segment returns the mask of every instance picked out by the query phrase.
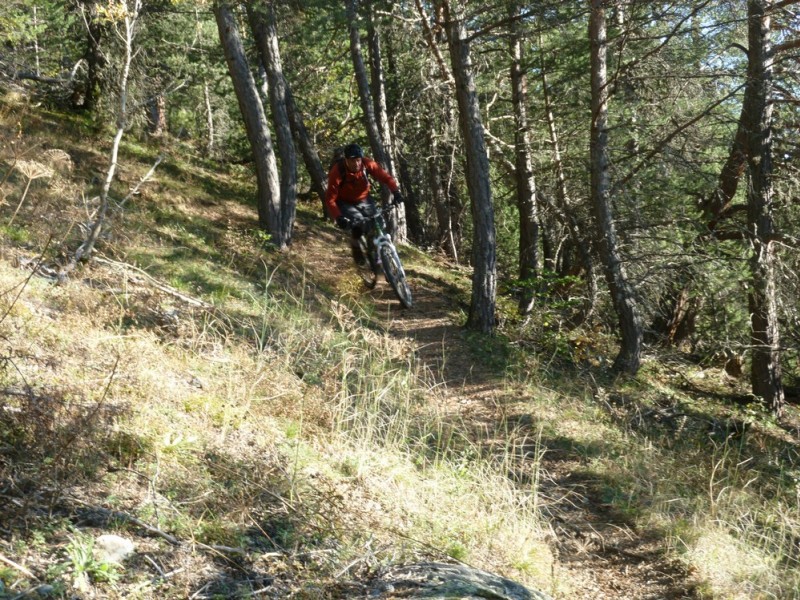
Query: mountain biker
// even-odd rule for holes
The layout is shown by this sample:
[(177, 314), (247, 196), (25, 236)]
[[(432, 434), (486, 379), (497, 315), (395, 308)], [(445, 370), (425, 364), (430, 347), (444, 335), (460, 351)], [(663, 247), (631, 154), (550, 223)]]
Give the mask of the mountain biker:
[(353, 258), (357, 265), (363, 265), (366, 259), (358, 244), (359, 238), (365, 233), (360, 225), (361, 221), (374, 215), (375, 201), (369, 196), (370, 186), (368, 174), (388, 187), (392, 193), (392, 205), (398, 205), (404, 201), (396, 180), (374, 160), (365, 156), (361, 147), (354, 142), (344, 147), (344, 157), (334, 162), (329, 171), (325, 202), (329, 215), (339, 228), (351, 231), (350, 244)]

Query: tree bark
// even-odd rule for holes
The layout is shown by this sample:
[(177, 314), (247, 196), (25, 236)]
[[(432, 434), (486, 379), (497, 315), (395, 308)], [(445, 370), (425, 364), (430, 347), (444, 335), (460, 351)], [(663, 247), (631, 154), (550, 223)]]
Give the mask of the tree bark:
[(592, 116), (590, 142), (591, 164), (591, 195), (598, 233), (596, 241), (602, 259), (614, 309), (618, 318), (621, 335), (620, 350), (614, 362), (615, 370), (635, 374), (640, 367), (642, 347), (643, 329), (634, 293), (628, 281), (619, 247), (610, 197), (610, 180), (608, 154), (608, 115), (609, 83), (607, 76), (606, 0), (592, 0), (589, 22), (589, 34), (591, 49), (591, 99)]
[(207, 133), (206, 148), (207, 156), (213, 158), (216, 152), (214, 122), (213, 113), (210, 97), (208, 83), (204, 81), (203, 89), (206, 114), (206, 121)]
[(280, 183), (280, 221), (279, 226), (280, 238), (276, 239), (276, 244), (280, 247), (288, 246), (291, 241), (296, 212), (297, 198), (297, 162), (287, 106), (287, 87), (283, 74), (278, 41), (274, 2), (270, 0), (266, 2), (248, 2), (246, 6), (248, 17), (269, 82), (268, 93), (279, 153), (281, 160)]
[(324, 169), (313, 141), (307, 130), (302, 114), (294, 99), (291, 89), (287, 81), (286, 94), (286, 104), (293, 132), (299, 146), (303, 160), (310, 177), (312, 189), (318, 196), (322, 207), (322, 214), (327, 217), (327, 208), (325, 202), (325, 197), (327, 182), (327, 173)]
[[(579, 254), (585, 273), (587, 292), (587, 300), (584, 306), (583, 320), (593, 313), (597, 296), (597, 285), (594, 265), (590, 245), (586, 238), (582, 235), (582, 231), (588, 230), (576, 216), (569, 196), (560, 148), (559, 139), (552, 107), (552, 102), (544, 57), (541, 55), (541, 81), (545, 115), (552, 152), (552, 160), (556, 178), (556, 203), (553, 207), (553, 212), (562, 224), (568, 230), (574, 245)], [(542, 47), (542, 39), (540, 34), (539, 41)]]
[(748, 79), (746, 95), (753, 101), (747, 116), (747, 136), (748, 144), (747, 163), (751, 184), (748, 190), (748, 230), (752, 238), (753, 253), (750, 261), (751, 285), (749, 300), (752, 345), (751, 382), (753, 394), (764, 399), (776, 415), (782, 414), (784, 399), (780, 359), (780, 344), (775, 267), (775, 251), (771, 239), (775, 231), (773, 215), (772, 154), (772, 104), (770, 98), (772, 71), (772, 56), (770, 46), (770, 0), (748, 0)]
[(445, 0), (440, 2), (445, 14), (448, 36), (448, 43), (459, 111), (459, 120), (465, 145), (467, 184), (470, 196), (474, 228), (472, 253), (473, 263), (472, 297), (467, 323), (468, 328), (485, 333), (493, 333), (496, 323), (496, 237), (491, 189), (489, 182), (489, 165), (478, 97), (473, 75), (472, 61), (462, 7), (455, 2)]
[(89, 111), (94, 110), (97, 100), (97, 96), (100, 85), (100, 73), (105, 61), (100, 46), (103, 30), (98, 13), (98, 5), (96, 0), (84, 0), (80, 6), (87, 32), (87, 44), (84, 56), (87, 66), (87, 76), (81, 108)]
[(150, 136), (157, 137), (163, 135), (167, 128), (166, 105), (166, 100), (163, 94), (159, 93), (147, 102), (148, 116), (148, 132)]
[[(373, 2), (370, 2), (368, 24), (368, 43), (370, 63), (371, 85), (372, 96), (375, 104), (374, 109), (378, 128), (386, 156), (386, 164), (390, 173), (395, 176), (397, 172), (394, 161), (393, 143), (389, 121), (384, 72), (383, 67), (380, 34), (375, 22)], [(405, 206), (399, 205), (390, 215), (391, 224), (395, 241), (402, 243), (407, 242), (407, 226), (405, 212)], [(387, 201), (389, 191), (385, 191)]]
[(280, 188), (277, 165), (267, 121), (255, 81), (248, 65), (234, 15), (229, 5), (222, 1), (215, 4), (213, 8), (223, 50), (244, 123), (254, 160), (257, 184), (257, 202), (259, 226), (270, 234), (275, 245), (282, 249), (281, 241), (285, 238), (282, 228), (280, 197)]
[(536, 188), (529, 148), (530, 144), (527, 110), (527, 84), (522, 65), (522, 37), (518, 19), (514, 18), (521, 10), (519, 5), (514, 5), (511, 10), (511, 35), (509, 43), (511, 62), (510, 72), (515, 131), (514, 147), (515, 151), (515, 178), (517, 202), (519, 217), (519, 278), (522, 286), (518, 306), (520, 314), (527, 315), (533, 309), (534, 291), (533, 287), (538, 274), (538, 248), (539, 240), (538, 209), (536, 201)]
[[(365, 126), (372, 151), (373, 157), (379, 164), (393, 176), (392, 165), (382, 138), (375, 111), (369, 79), (362, 55), (358, 13), (356, 8), (357, 0), (347, 0), (346, 11), (350, 37), (350, 49)], [(390, 192), (385, 186), (381, 186), (381, 194), (384, 205), (388, 203)]]

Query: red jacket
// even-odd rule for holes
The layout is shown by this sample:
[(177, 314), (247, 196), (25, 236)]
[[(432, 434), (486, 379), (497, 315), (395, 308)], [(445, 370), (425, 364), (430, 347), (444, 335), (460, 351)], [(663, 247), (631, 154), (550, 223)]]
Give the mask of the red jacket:
[(347, 170), (343, 163), (338, 161), (333, 164), (328, 174), (328, 182), (325, 200), (329, 217), (335, 220), (341, 213), (335, 202), (340, 201), (357, 204), (365, 200), (369, 196), (370, 184), (365, 172), (387, 186), (393, 192), (399, 191), (399, 187), (395, 179), (372, 159), (364, 157), (362, 161), (363, 169), (353, 173)]

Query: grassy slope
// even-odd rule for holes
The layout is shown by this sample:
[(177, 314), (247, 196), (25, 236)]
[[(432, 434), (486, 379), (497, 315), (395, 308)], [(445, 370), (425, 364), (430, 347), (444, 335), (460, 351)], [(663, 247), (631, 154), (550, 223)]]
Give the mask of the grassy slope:
[[(598, 369), (578, 368), (575, 342), (537, 322), (524, 338), (495, 340), (492, 355), (480, 355), (485, 339), (463, 349), (496, 370), (502, 416), (490, 429), (451, 419), (444, 411), (448, 392), (408, 343), (385, 332), (368, 297), (358, 293), (354, 280), (319, 272), (298, 251), (280, 255), (264, 249), (256, 230), (248, 174), (193, 158), (190, 148), (173, 143), (155, 179), (116, 216), (110, 234), (101, 242), (101, 257), (58, 286), (24, 266), (41, 254), (49, 266), (75, 248), (105, 166), (109, 135), (80, 117), (48, 113), (7, 97), (0, 107), (0, 177), (13, 162), (12, 139), (23, 159), (50, 162), (44, 151), (56, 147), (69, 153), (73, 165), (56, 165), (56, 176), (35, 180), (13, 226), (3, 227), (0, 267), (0, 338), (3, 342), (0, 431), (0, 541), (0, 598), (45, 583), (63, 595), (78, 587), (85, 596), (161, 598), (248, 596), (258, 589), (276, 597), (353, 596), (359, 582), (384, 564), (453, 557), (506, 575), (563, 597), (571, 597), (573, 582), (545, 540), (579, 493), (632, 527), (659, 535), (692, 571), (702, 593), (724, 597), (798, 597), (798, 441), (753, 406), (729, 408), (718, 400), (738, 390), (717, 372), (652, 360), (635, 380), (611, 380)], [(89, 552), (94, 535), (113, 531), (134, 539), (138, 553), (122, 570), (105, 564)], [(159, 150), (126, 140), (115, 194), (120, 198), (149, 168)], [(7, 224), (28, 181), (17, 168), (0, 189), (0, 223)], [(466, 287), (465, 276), (449, 273), (422, 255), (412, 256), (415, 271), (454, 279), (446, 294)], [(300, 207), (300, 232), (332, 233), (315, 222), (316, 207)], [(581, 479), (580, 487), (555, 482), (560, 468)], [(170, 540), (122, 518), (122, 513), (159, 528)], [(534, 340), (533, 351), (513, 350)]]

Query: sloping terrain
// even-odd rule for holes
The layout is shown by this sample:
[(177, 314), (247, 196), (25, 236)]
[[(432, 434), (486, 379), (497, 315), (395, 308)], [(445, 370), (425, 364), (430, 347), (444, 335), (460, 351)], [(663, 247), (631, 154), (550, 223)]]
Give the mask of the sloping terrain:
[[(2, 348), (0, 435), (0, 597), (23, 597), (32, 590), (56, 597), (194, 598), (239, 597), (352, 598), (368, 595), (370, 581), (391, 566), (425, 561), (464, 562), (562, 598), (788, 597), (797, 581), (792, 478), (797, 471), (797, 429), (762, 418), (752, 406), (734, 414), (708, 404), (708, 398), (736, 396), (742, 386), (713, 369), (700, 370), (676, 357), (651, 361), (640, 378), (622, 381), (570, 351), (569, 338), (537, 322), (537, 335), (478, 337), (460, 327), (469, 297), (469, 271), (412, 248), (401, 249), (414, 292), (415, 308), (403, 310), (384, 281), (372, 292), (359, 286), (341, 233), (320, 220), (316, 204), (300, 206), (294, 244), (285, 254), (272, 251), (257, 230), (248, 171), (192, 158), (192, 148), (174, 142), (163, 165), (126, 207), (117, 209), (95, 259), (59, 283), (56, 272), (79, 241), (95, 206), (96, 182), (106, 165), (104, 131), (79, 117), (47, 113), (22, 104), (2, 111), (4, 144), (0, 317)], [(125, 147), (114, 197), (121, 198), (148, 170), (159, 149), (132, 141)], [(111, 532), (135, 543), (135, 553), (119, 567), (98, 550), (98, 537)], [(20, 159), (44, 164), (54, 175), (36, 181), (22, 204), (28, 177), (13, 165)], [(61, 167), (49, 161), (52, 149), (64, 153)]]
[[(538, 449), (522, 448), (536, 466), (541, 507), (549, 522), (551, 542), (558, 558), (552, 567), (559, 572), (555, 577), (567, 583), (568, 597), (594, 599), (695, 598), (695, 584), (685, 568), (667, 557), (664, 539), (658, 533), (640, 529), (628, 518), (606, 505), (591, 478), (581, 474), (587, 467), (578, 453), (550, 447), (547, 439), (539, 438)], [(516, 434), (533, 440), (537, 435), (536, 403), (525, 385), (514, 386), (503, 376), (502, 365), (487, 359), (492, 349), (468, 340), (468, 333), (454, 320), (465, 301), (465, 291), (412, 263), (408, 270), (414, 294), (414, 308), (406, 311), (395, 298), (389, 284), (381, 280), (375, 290), (362, 292), (376, 305), (375, 318), (390, 335), (410, 342), (414, 353), (444, 391), (437, 400), (444, 420), (476, 433), (475, 444), (505, 446), (504, 434), (513, 422)], [(344, 238), (319, 225), (301, 225), (292, 251), (313, 274), (334, 286), (352, 276)], [(468, 274), (463, 270), (450, 267), (464, 287)], [(490, 347), (492, 340), (483, 340)]]

